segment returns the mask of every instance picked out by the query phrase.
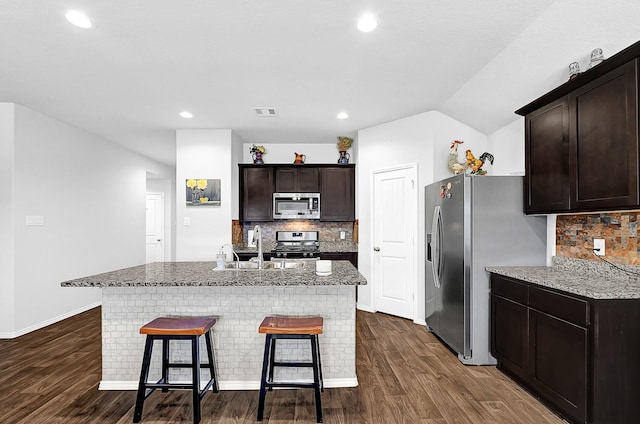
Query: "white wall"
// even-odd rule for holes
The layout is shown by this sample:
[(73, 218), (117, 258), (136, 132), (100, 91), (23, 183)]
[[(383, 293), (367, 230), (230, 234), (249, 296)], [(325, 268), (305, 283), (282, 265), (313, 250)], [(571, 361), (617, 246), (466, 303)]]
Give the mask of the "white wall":
[(524, 175), (525, 167), (524, 118), (520, 117), (510, 124), (494, 132), (488, 136), (487, 146), (488, 150), (494, 154), (495, 160), (493, 167), (493, 173), (496, 175)]
[[(238, 173), (237, 168), (232, 162), (232, 131), (227, 129), (205, 129), (201, 130), (176, 130), (176, 217), (177, 221), (176, 238), (176, 261), (187, 261), (213, 260), (222, 245), (232, 241), (232, 212), (234, 199), (237, 204), (237, 191), (232, 192), (233, 172)], [(221, 179), (221, 206), (186, 206), (186, 180), (191, 178), (202, 179)], [(184, 226), (185, 218), (189, 218), (190, 226)]]
[[(337, 149), (337, 139), (336, 143), (296, 144), (264, 144), (266, 152), (263, 156), (263, 161), (267, 164), (282, 164), (293, 163), (295, 159), (295, 153), (306, 154), (306, 159), (305, 163), (314, 164), (337, 163), (339, 157), (339, 153)], [(252, 155), (248, 152), (253, 143), (245, 143), (243, 149), (242, 163), (253, 163)], [(353, 151), (356, 141), (348, 152), (351, 156), (350, 163), (355, 163), (355, 157)]]
[(11, 200), (13, 195), (14, 117), (14, 104), (0, 103), (0, 200), (0, 247), (0, 335), (12, 332), (14, 328), (14, 261), (13, 238), (13, 209)]
[(243, 162), (243, 152), (245, 149), (245, 140), (235, 133), (232, 133), (232, 150), (231, 159), (232, 169), (231, 167), (232, 185), (231, 189), (232, 197), (232, 208), (231, 213), (232, 219), (239, 220), (239, 171), (238, 164)]
[[(171, 169), (129, 151), (98, 137), (23, 107), (16, 105), (15, 110), (13, 146), (13, 195), (8, 199), (14, 212), (11, 221), (13, 236), (13, 279), (3, 280), (0, 284), (14, 286), (14, 322), (10, 328), (1, 323), (0, 337), (13, 337), (46, 325), (96, 305), (100, 303), (100, 290), (89, 288), (61, 288), (60, 281), (145, 263), (145, 188), (147, 171), (170, 177)], [(39, 216), (44, 218), (44, 226), (25, 226), (26, 216)]]
[[(357, 166), (358, 215), (359, 223), (359, 270), (371, 283), (372, 279), (372, 212), (372, 171), (414, 163), (418, 163), (418, 219), (417, 226), (418, 230), (416, 260), (418, 287), (415, 295), (417, 300), (418, 314), (415, 321), (424, 321), (424, 269), (422, 262), (424, 255), (424, 187), (434, 181), (452, 175), (447, 168), (447, 161), (451, 142), (456, 139), (464, 141), (463, 149), (459, 149), (460, 161), (464, 158), (464, 149), (470, 149), (478, 154), (486, 150), (486, 136), (438, 112), (431, 111), (358, 131)], [(371, 284), (358, 287), (358, 307), (367, 310), (375, 310)]]

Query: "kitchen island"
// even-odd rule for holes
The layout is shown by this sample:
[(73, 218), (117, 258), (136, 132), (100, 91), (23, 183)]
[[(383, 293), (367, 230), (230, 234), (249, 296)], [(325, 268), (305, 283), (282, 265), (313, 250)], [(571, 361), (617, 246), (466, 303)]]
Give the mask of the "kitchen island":
[[(258, 389), (265, 336), (258, 334), (258, 326), (266, 315), (311, 316), (324, 316), (324, 333), (319, 337), (325, 387), (352, 387), (358, 385), (355, 370), (355, 314), (356, 286), (366, 284), (366, 280), (349, 261), (332, 261), (332, 275), (316, 276), (314, 262), (301, 269), (236, 269), (214, 270), (216, 262), (171, 262), (147, 264), (63, 282), (62, 287), (100, 287), (102, 291), (102, 369), (101, 390), (137, 390), (145, 338), (138, 333), (141, 326), (159, 316), (214, 316), (219, 319), (213, 329), (214, 349), (220, 388), (224, 390)], [(305, 359), (309, 357), (308, 343), (292, 341), (285, 351), (286, 359)], [(276, 378), (306, 380), (310, 369), (288, 370), (276, 370)], [(190, 351), (188, 344), (171, 346), (174, 358), (189, 358)], [(154, 353), (150, 380), (159, 376), (159, 359), (158, 348)], [(188, 370), (172, 370), (172, 378), (179, 380), (190, 380)]]

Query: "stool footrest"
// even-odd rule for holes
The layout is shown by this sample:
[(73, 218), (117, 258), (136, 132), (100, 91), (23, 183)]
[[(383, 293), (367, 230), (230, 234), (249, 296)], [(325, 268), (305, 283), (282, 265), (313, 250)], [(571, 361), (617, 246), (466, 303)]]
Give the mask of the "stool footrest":
[[(168, 365), (167, 363), (167, 368), (189, 368), (189, 369), (193, 368), (192, 364), (190, 363), (169, 363)], [(210, 364), (206, 363), (207, 364), (201, 363), (199, 368), (207, 368), (207, 370), (210, 366)]]
[(266, 387), (275, 387), (298, 388), (315, 388), (316, 384), (317, 383), (311, 382), (277, 382), (267, 381), (266, 383)]
[(311, 362), (274, 362), (273, 361), (272, 366), (277, 367), (312, 367), (315, 365)]

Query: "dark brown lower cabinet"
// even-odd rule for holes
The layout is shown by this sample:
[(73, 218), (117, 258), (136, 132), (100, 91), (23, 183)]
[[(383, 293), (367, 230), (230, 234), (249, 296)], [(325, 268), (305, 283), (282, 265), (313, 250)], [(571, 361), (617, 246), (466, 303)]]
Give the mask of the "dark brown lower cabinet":
[(358, 265), (358, 257), (357, 252), (320, 252), (320, 259), (327, 260), (347, 260), (351, 262), (356, 269)]
[(498, 367), (536, 395), (545, 403), (569, 421), (576, 423), (639, 423), (637, 408), (640, 402), (640, 299), (592, 299), (579, 296), (514, 279), (491, 274), (491, 352), (498, 362)]

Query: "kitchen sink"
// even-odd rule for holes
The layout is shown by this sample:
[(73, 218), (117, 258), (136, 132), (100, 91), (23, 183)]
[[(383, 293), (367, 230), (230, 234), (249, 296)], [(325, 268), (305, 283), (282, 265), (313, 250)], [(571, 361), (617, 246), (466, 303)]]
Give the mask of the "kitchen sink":
[[(302, 269), (306, 269), (308, 263), (301, 261), (264, 261), (262, 270)], [(259, 270), (258, 266), (258, 262), (252, 261), (234, 261), (225, 263), (225, 268), (214, 268), (214, 270), (234, 270), (232, 269), (241, 270)]]

